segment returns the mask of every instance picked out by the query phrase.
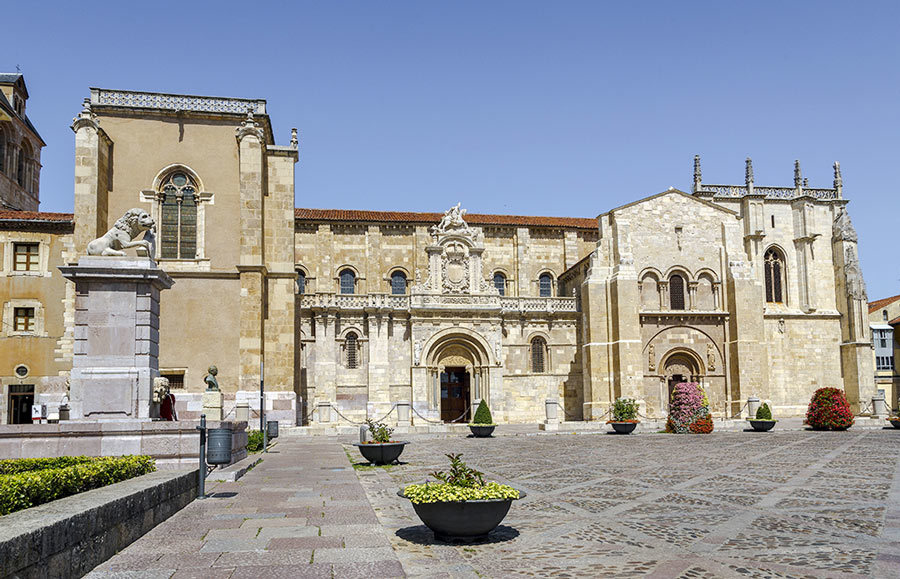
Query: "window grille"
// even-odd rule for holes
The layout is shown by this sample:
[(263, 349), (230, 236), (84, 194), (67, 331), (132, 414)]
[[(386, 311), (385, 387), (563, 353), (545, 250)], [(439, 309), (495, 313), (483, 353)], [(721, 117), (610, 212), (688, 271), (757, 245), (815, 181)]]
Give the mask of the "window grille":
[(395, 271), (391, 276), (391, 293), (394, 295), (404, 295), (406, 292), (407, 279), (405, 274), (401, 271)]
[(160, 254), (162, 258), (171, 259), (195, 259), (197, 248), (197, 187), (192, 178), (183, 171), (175, 171), (163, 180), (160, 193), (161, 201), (161, 209)]
[(679, 275), (672, 275), (669, 281), (670, 303), (670, 310), (685, 310), (684, 291), (684, 279)]
[(14, 309), (14, 331), (21, 331), (30, 332), (34, 331), (35, 313), (35, 308), (31, 307), (18, 307)]
[(14, 258), (13, 271), (35, 271), (38, 269), (39, 247), (39, 243), (14, 243)]
[(546, 343), (544, 339), (540, 337), (537, 337), (532, 340), (531, 346), (532, 370), (533, 373), (541, 373), (545, 372), (545, 357)]
[(345, 268), (340, 274), (340, 294), (355, 294), (355, 275), (353, 271)]
[(178, 389), (184, 389), (184, 373), (171, 373), (169, 374), (161, 374), (161, 377), (169, 379), (169, 386), (171, 390)]
[(784, 271), (784, 261), (779, 252), (774, 249), (769, 249), (766, 253), (764, 259), (765, 281), (766, 303), (783, 303), (783, 294), (782, 290)]
[(505, 296), (506, 278), (504, 274), (500, 272), (496, 272), (493, 277), (493, 285), (498, 291), (501, 296)]
[(297, 294), (305, 294), (306, 278), (306, 274), (302, 271), (297, 271)]
[(540, 297), (552, 297), (552, 277), (548, 274), (544, 273), (539, 278), (539, 293)]
[(357, 335), (352, 332), (347, 334), (345, 342), (346, 348), (347, 368), (354, 369), (358, 367), (358, 344)]
[(893, 370), (894, 366), (893, 361), (893, 356), (876, 356), (876, 370)]

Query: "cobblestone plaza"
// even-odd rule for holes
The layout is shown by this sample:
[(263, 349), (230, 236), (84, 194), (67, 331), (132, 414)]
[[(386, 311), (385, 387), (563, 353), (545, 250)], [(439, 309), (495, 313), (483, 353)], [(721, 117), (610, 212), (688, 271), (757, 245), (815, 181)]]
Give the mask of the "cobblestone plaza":
[[(236, 483), (224, 483), (213, 489), (214, 498), (194, 503), (98, 569), (93, 577), (387, 576), (438, 577), (896, 577), (900, 564), (900, 439), (892, 430), (852, 430), (845, 432), (775, 431), (770, 433), (730, 432), (703, 436), (648, 434), (627, 437), (596, 434), (518, 435), (475, 440), (461, 435), (411, 436), (399, 466), (353, 471), (347, 458), (361, 460), (353, 447), (328, 438), (283, 438), (261, 464)], [(425, 480), (433, 470), (446, 467), (447, 452), (460, 452), (471, 466), (527, 492), (486, 544), (439, 544), (417, 518), (409, 502), (395, 496), (401, 485)], [(162, 546), (175, 551), (162, 556)]]

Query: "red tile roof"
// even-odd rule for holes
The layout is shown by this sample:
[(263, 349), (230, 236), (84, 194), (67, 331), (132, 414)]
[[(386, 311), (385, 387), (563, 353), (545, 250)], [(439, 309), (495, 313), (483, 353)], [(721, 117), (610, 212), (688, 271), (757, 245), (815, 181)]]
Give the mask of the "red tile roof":
[(887, 322), (887, 324), (893, 326), (900, 322), (900, 316), (897, 317)]
[[(295, 220), (346, 222), (418, 223), (425, 224), (437, 224), (441, 219), (444, 213), (430, 213), (352, 210), (295, 208)], [(536, 226), (596, 230), (598, 226), (596, 220), (592, 218), (525, 216), (482, 214), (465, 214), (465, 220), (469, 223), (475, 225)]]
[(38, 221), (54, 221), (65, 222), (74, 220), (74, 215), (70, 213), (38, 212), (10, 210), (0, 210), (0, 220), (15, 220)]
[(900, 295), (896, 295), (891, 297), (885, 298), (868, 303), (868, 311), (870, 314), (900, 299)]

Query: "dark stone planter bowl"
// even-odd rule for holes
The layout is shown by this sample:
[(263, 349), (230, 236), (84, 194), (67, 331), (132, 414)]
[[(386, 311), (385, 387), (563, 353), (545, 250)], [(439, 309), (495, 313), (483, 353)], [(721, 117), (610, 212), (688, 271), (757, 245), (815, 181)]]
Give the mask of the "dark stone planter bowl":
[[(484, 538), (503, 521), (509, 510), (514, 499), (495, 499), (491, 500), (479, 500), (413, 504), (416, 513), (425, 525), (433, 531), (436, 539), (446, 542), (454, 540), (475, 540)], [(397, 494), (406, 499), (402, 488)], [(519, 499), (523, 498), (527, 495), (520, 490)]]
[(775, 420), (766, 420), (748, 419), (753, 429), (756, 431), (764, 432), (772, 429), (777, 421)]
[(495, 429), (496, 425), (483, 425), (469, 424), (469, 427), (472, 433), (476, 437), (490, 437)]
[(895, 417), (897, 418), (889, 418), (887, 419), (895, 429), (900, 429), (900, 417)]
[(618, 434), (629, 434), (633, 432), (637, 426), (638, 422), (622, 422), (610, 421), (609, 424), (611, 424), (614, 430)]
[(353, 445), (358, 447), (363, 457), (370, 463), (379, 465), (390, 464), (397, 460), (404, 450), (404, 446), (409, 442), (403, 441), (398, 442), (380, 443), (365, 444), (359, 443), (353, 443)]

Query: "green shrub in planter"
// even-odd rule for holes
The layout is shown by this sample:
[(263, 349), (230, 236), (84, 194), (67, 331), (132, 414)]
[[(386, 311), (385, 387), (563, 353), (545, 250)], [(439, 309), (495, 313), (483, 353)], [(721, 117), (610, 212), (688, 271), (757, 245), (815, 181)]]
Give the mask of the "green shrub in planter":
[(631, 398), (617, 398), (613, 406), (613, 413), (612, 421), (619, 422), (632, 422), (637, 420), (639, 406), (636, 400)]
[[(155, 461), (148, 456), (122, 456), (120, 457), (98, 457), (67, 466), (20, 472), (16, 474), (0, 475), (0, 516), (89, 490), (105, 486), (155, 471)], [(71, 459), (83, 459), (87, 457), (65, 457)]]
[(259, 452), (263, 450), (263, 445), (264, 441), (263, 432), (259, 430), (249, 430), (248, 433), (248, 439), (246, 448), (248, 452)]
[(446, 454), (452, 463), (449, 472), (439, 471), (430, 474), (441, 482), (408, 485), (404, 490), (403, 495), (414, 503), (454, 502), (459, 501), (497, 499), (517, 499), (520, 495), (519, 491), (509, 486), (491, 482), (485, 483), (483, 473), (467, 466), (461, 459), (461, 454)]
[(494, 425), (491, 414), (489, 408), (484, 399), (483, 398), (480, 402), (473, 419), (472, 424), (479, 425)]
[(757, 410), (755, 418), (757, 420), (772, 420), (772, 415), (770, 407), (767, 403), (763, 403)]

